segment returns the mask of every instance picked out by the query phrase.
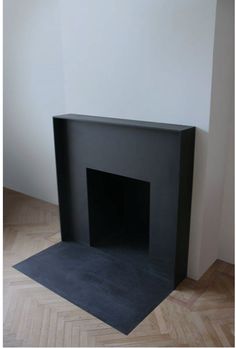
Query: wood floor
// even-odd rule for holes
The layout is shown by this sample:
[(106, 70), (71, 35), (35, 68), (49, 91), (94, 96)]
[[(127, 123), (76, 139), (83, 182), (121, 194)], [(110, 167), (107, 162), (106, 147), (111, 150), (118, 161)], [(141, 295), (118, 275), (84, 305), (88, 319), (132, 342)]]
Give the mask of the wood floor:
[(128, 336), (124, 335), (20, 273), (11, 267), (16, 263), (55, 243), (60, 240), (59, 230), (58, 207), (9, 190), (4, 190), (4, 346), (29, 346), (33, 347), (44, 346), (54, 347), (59, 346), (67, 347), (72, 346), (178, 346), (234, 346), (234, 266), (218, 260), (198, 282), (187, 279), (163, 302)]

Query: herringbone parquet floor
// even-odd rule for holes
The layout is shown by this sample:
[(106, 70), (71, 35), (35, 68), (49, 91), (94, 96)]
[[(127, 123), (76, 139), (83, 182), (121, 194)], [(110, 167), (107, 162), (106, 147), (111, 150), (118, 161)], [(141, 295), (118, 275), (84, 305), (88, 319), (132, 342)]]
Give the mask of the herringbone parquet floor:
[(51, 204), (40, 201), (10, 190), (5, 190), (4, 199), (4, 346), (48, 346), (52, 347), (61, 346), (117, 346), (121, 347), (130, 346), (234, 346), (234, 273), (233, 266), (218, 260), (198, 282), (187, 279), (128, 336), (124, 335), (30, 279), (13, 268), (12, 265), (59, 241), (60, 239), (59, 230), (58, 207)]

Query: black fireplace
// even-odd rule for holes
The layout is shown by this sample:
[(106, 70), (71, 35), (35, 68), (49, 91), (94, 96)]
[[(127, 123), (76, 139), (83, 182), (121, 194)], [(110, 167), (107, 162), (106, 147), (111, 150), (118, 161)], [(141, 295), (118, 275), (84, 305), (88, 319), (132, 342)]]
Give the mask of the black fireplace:
[(186, 277), (187, 267), (191, 204), (195, 127), (147, 122), (69, 114), (53, 117), (59, 201), (62, 242), (22, 262), (15, 267), (47, 287), (111, 325), (124, 333), (128, 333), (153, 309)]
[(54, 118), (54, 128), (61, 224), (62, 240), (78, 242), (88, 245), (107, 248), (124, 247), (124, 253), (127, 257), (127, 246), (135, 257), (134, 249), (148, 253), (150, 259), (156, 266), (159, 273), (171, 280), (174, 288), (186, 275), (188, 250), (192, 182), (195, 127), (126, 120), (76, 115), (62, 115)]

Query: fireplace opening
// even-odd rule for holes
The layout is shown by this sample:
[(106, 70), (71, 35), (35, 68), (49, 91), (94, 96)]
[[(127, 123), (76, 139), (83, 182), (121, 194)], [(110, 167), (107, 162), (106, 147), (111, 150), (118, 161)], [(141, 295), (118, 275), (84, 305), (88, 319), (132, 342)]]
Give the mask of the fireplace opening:
[(87, 168), (87, 184), (88, 194), (89, 216), (90, 238), (90, 245), (119, 255), (124, 256), (139, 257), (148, 255), (149, 241), (149, 211), (150, 189), (150, 183), (145, 181), (135, 179)]

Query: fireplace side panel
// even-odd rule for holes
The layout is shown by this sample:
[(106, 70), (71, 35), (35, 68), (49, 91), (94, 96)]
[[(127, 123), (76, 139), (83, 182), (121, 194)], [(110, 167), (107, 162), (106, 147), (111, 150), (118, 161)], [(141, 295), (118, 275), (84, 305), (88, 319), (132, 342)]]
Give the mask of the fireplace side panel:
[(181, 135), (180, 167), (179, 176), (179, 189), (178, 212), (178, 221), (177, 234), (176, 245), (175, 268), (175, 274), (174, 285), (175, 287), (186, 277), (187, 273), (189, 243), (190, 220), (191, 216), (192, 187), (193, 179), (194, 152), (195, 138), (195, 128), (191, 128), (191, 129), (184, 131)]
[(59, 119), (53, 118), (54, 138), (56, 163), (57, 179), (58, 192), (59, 208), (60, 215), (61, 235), (62, 241), (68, 241), (73, 240), (72, 227), (71, 223), (72, 219), (72, 215), (71, 214), (72, 210), (71, 203), (71, 189), (74, 189), (71, 187), (70, 176), (69, 149), (67, 134), (67, 120), (63, 119)]

